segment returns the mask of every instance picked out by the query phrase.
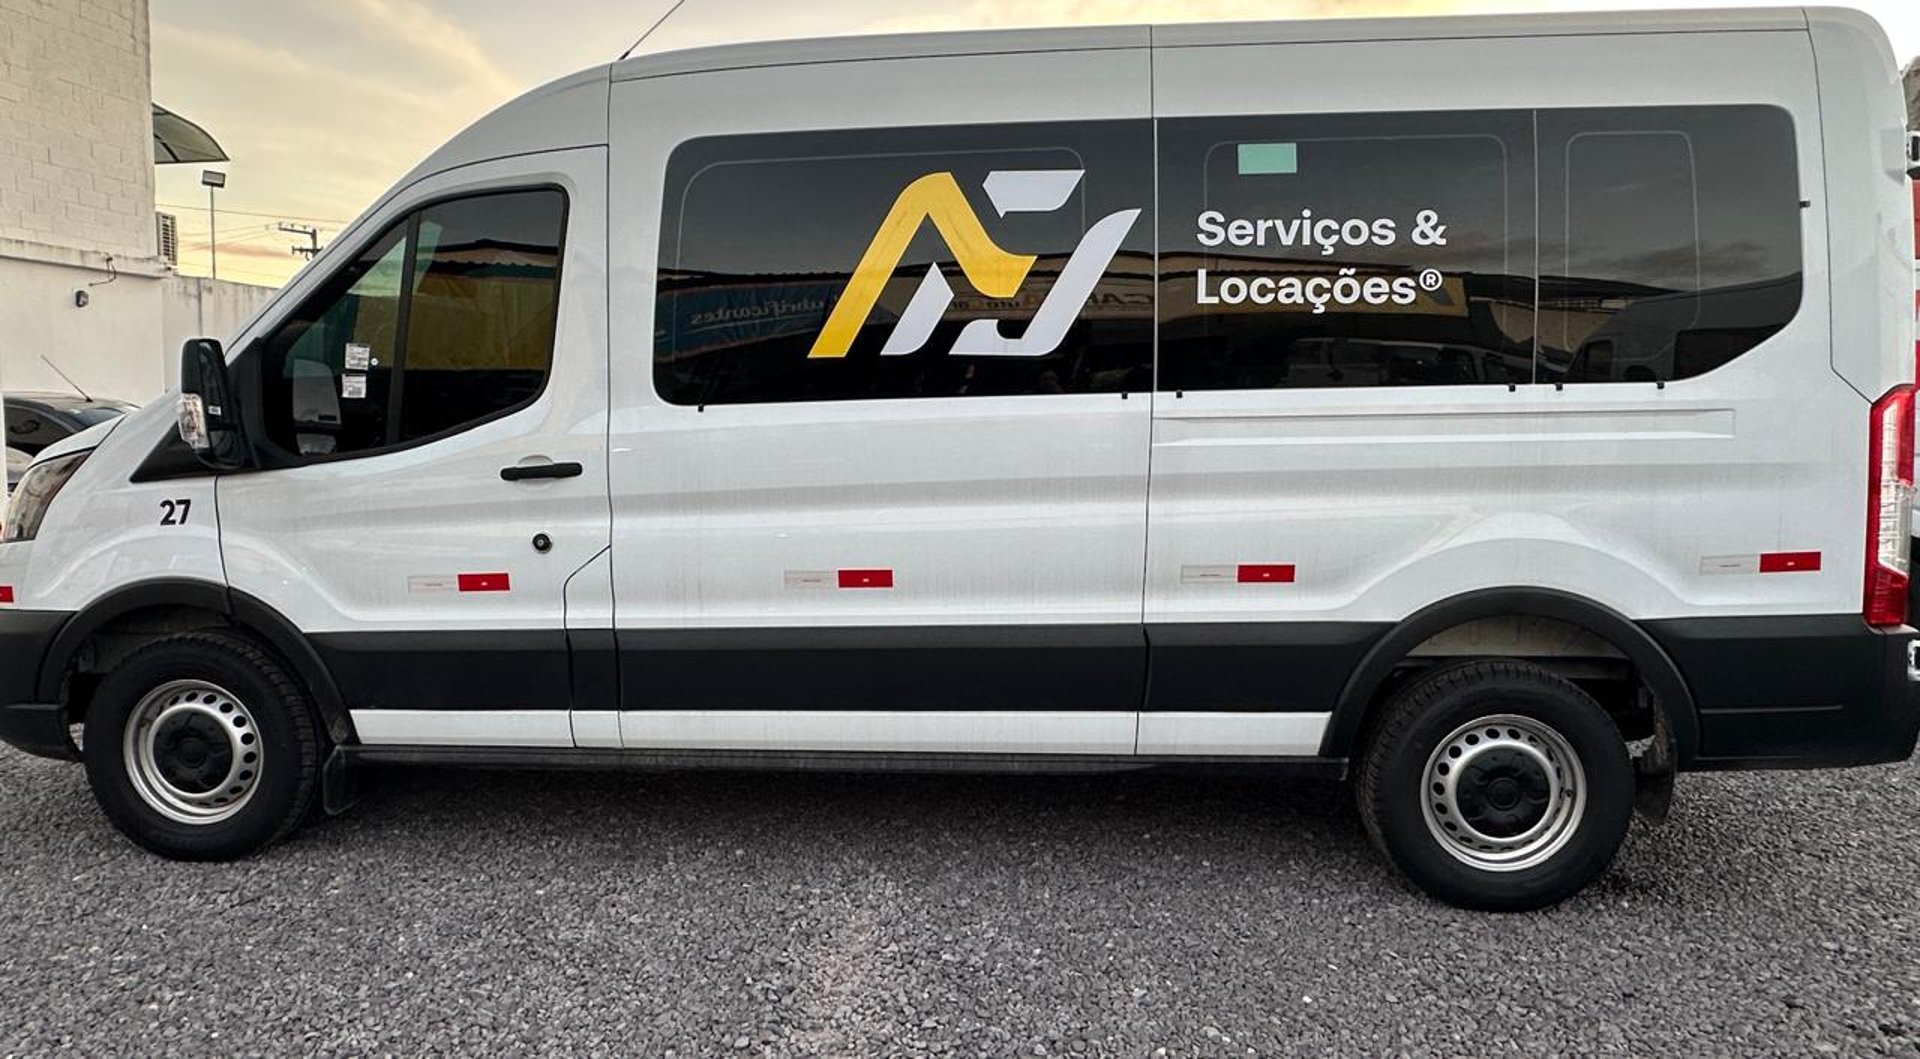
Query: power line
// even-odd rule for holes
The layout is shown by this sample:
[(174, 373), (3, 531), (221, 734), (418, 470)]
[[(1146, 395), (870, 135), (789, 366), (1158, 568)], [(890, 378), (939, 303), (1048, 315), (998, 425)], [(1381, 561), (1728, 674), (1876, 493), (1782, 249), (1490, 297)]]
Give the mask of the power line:
[[(286, 220), (316, 221), (325, 224), (344, 225), (352, 223), (350, 219), (333, 218), (285, 213), (275, 213), (255, 212), (226, 209), (215, 209), (216, 214)], [(168, 209), (188, 211), (206, 212), (205, 207), (174, 203), (156, 202), (156, 206)]]
[[(219, 240), (222, 246), (275, 237), (277, 233), (270, 228), (264, 230), (226, 237)], [(203, 242), (199, 241), (182, 244), (181, 250), (209, 250), (212, 244), (210, 240)]]

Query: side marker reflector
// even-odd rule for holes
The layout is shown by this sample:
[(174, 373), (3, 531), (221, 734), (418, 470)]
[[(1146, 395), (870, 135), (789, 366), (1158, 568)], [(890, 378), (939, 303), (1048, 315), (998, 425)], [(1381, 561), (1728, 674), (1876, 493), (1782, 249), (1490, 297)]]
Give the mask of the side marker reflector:
[(0, 604), (11, 604), (15, 602), (13, 586), (0, 585)]
[(1292, 583), (1295, 579), (1295, 566), (1291, 564), (1240, 564), (1237, 569), (1237, 582), (1242, 583)]
[(894, 587), (894, 577), (892, 569), (840, 569), (837, 576), (838, 587), (844, 589), (859, 588), (890, 589)]
[(495, 573), (462, 573), (458, 575), (457, 582), (458, 591), (463, 593), (472, 592), (506, 592), (511, 590), (509, 573), (504, 572)]
[(1808, 552), (1786, 552), (1764, 553), (1759, 557), (1759, 573), (1804, 572), (1820, 571), (1821, 567), (1821, 553), (1817, 551)]

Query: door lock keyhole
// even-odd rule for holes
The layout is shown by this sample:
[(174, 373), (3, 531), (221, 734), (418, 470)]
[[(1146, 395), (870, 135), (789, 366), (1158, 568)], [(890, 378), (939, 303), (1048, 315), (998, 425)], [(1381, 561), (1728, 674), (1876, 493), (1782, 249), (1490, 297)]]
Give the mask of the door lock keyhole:
[(539, 553), (544, 554), (550, 551), (552, 547), (552, 539), (545, 533), (536, 533), (532, 539), (532, 545), (535, 551)]

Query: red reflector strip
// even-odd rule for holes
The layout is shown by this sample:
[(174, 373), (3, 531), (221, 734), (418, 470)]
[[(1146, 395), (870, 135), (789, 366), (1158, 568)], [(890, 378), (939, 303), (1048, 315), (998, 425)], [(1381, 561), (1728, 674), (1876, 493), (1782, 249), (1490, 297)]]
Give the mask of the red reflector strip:
[(863, 588), (890, 589), (894, 587), (894, 577), (892, 569), (840, 569), (838, 573), (838, 587), (843, 589)]
[(10, 604), (14, 603), (14, 591), (12, 586), (0, 585), (0, 604)]
[(1295, 579), (1295, 566), (1291, 564), (1240, 564), (1237, 569), (1237, 582), (1242, 583), (1292, 583)]
[(1808, 552), (1786, 552), (1764, 553), (1759, 557), (1759, 573), (1802, 572), (1817, 571), (1821, 569), (1821, 552), (1812, 551)]
[(503, 592), (510, 591), (510, 576), (505, 571), (496, 573), (460, 573), (457, 578), (457, 587), (459, 592)]

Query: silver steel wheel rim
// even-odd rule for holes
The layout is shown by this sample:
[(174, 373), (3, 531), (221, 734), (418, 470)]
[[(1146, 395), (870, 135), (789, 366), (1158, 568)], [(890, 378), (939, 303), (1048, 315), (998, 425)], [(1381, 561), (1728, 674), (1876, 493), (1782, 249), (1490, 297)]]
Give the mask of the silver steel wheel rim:
[(255, 719), (242, 701), (218, 685), (194, 679), (165, 683), (141, 699), (132, 712), (123, 739), (123, 761), (134, 790), (148, 806), (170, 820), (189, 825), (207, 825), (228, 819), (243, 809), (258, 788), (264, 760)]
[[(1439, 742), (1428, 760), (1420, 791), (1425, 821), (1436, 842), (1454, 858), (1474, 868), (1489, 871), (1519, 871), (1542, 864), (1560, 851), (1577, 831), (1587, 804), (1584, 770), (1570, 743), (1553, 727), (1533, 718), (1503, 713), (1480, 718), (1463, 725)], [(1512, 777), (1519, 796), (1514, 808), (1504, 808), (1506, 787), (1500, 785), (1501, 799), (1489, 795), (1498, 782)], [(1510, 826), (1493, 827), (1491, 821)]]

